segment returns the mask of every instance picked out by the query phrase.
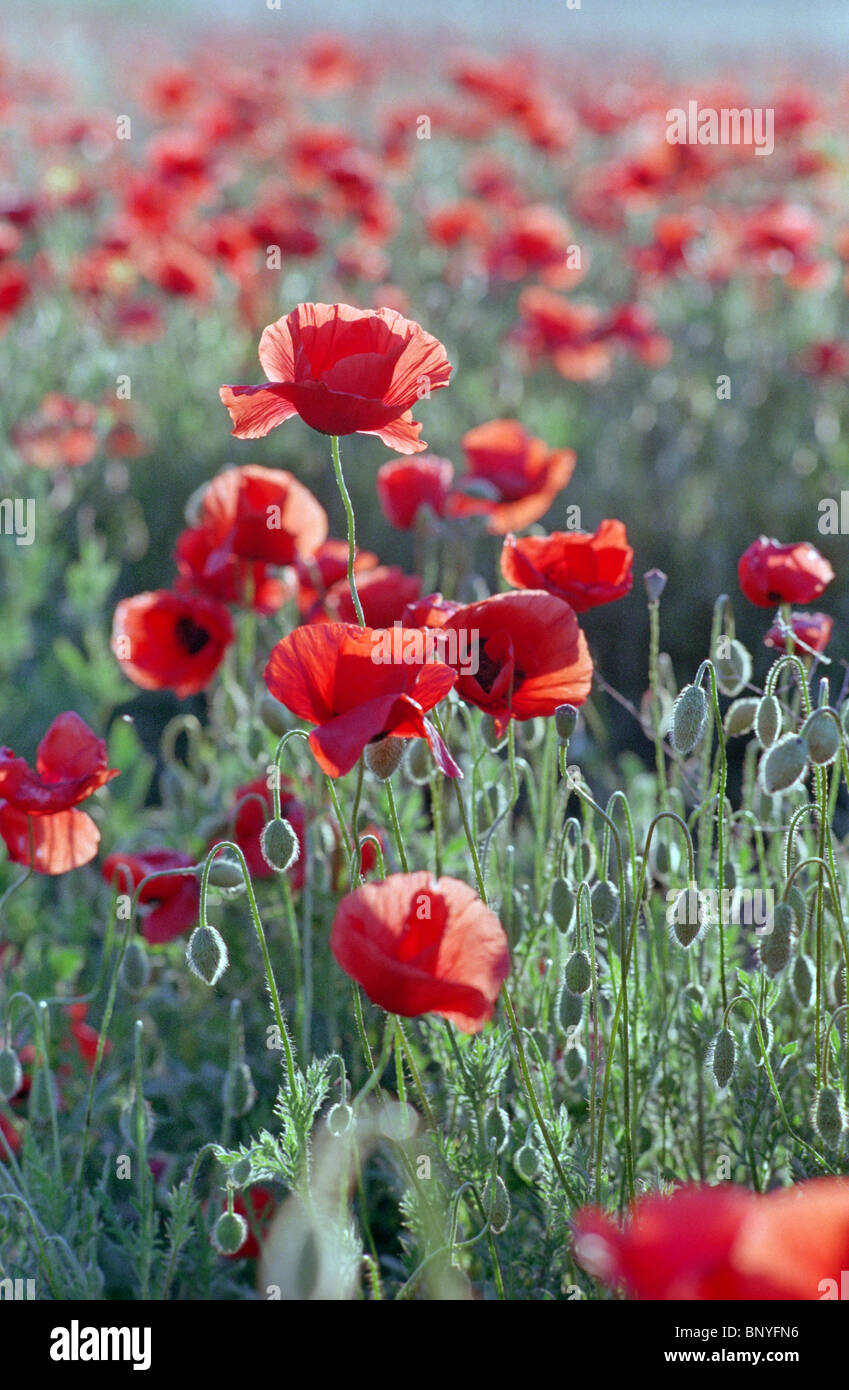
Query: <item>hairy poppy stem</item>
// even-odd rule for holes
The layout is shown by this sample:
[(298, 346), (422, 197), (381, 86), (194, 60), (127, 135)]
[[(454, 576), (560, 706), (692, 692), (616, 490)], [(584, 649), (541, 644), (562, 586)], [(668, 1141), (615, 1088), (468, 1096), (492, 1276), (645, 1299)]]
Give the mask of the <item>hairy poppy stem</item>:
[(356, 586), (354, 568), (356, 551), (355, 534), (355, 518), (352, 503), (343, 477), (339, 447), (339, 439), (337, 435), (331, 435), (331, 445), (334, 469), (337, 484), (346, 514), (348, 531), (348, 560), (347, 571), (349, 588), (358, 623), (362, 627), (366, 626), (365, 619)]

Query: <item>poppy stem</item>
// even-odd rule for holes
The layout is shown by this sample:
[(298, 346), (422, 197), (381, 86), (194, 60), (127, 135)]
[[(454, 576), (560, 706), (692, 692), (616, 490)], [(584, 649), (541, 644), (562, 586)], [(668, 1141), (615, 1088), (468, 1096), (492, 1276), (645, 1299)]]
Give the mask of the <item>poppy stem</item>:
[(337, 435), (331, 435), (331, 445), (334, 469), (337, 484), (346, 514), (348, 533), (348, 561), (347, 570), (349, 587), (354, 608), (359, 626), (366, 627), (365, 619), (356, 586), (354, 568), (356, 551), (355, 534), (355, 518), (352, 503), (343, 477), (339, 447), (339, 439)]

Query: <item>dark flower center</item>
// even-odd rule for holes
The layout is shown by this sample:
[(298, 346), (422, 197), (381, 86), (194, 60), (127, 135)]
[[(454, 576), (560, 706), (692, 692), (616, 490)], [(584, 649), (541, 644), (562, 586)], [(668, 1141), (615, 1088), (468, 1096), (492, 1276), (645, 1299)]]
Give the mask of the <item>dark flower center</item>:
[(201, 651), (210, 640), (210, 634), (203, 628), (198, 625), (189, 617), (185, 615), (176, 620), (176, 636), (179, 643), (189, 654), (194, 655)]
[[(480, 651), (479, 656), (478, 668), (475, 674), (475, 679), (484, 692), (489, 694), (503, 668), (504, 663), (493, 659), (486, 651)], [(513, 689), (518, 688), (524, 679), (524, 673), (514, 667), (513, 680)]]

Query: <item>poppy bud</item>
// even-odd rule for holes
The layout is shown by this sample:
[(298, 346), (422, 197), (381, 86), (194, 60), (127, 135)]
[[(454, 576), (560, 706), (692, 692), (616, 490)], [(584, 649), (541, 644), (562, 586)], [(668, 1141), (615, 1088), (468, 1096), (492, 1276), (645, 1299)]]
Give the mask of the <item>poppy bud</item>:
[(792, 974), (792, 985), (795, 998), (800, 1007), (806, 1008), (810, 1006), (815, 987), (815, 972), (813, 963), (808, 955), (800, 954), (795, 958)]
[(766, 748), (774, 743), (780, 731), (782, 720), (782, 715), (780, 703), (775, 695), (769, 694), (763, 696), (757, 706), (754, 725), (756, 735), (762, 747)]
[(539, 1155), (534, 1147), (526, 1143), (514, 1154), (514, 1165), (519, 1175), (527, 1182), (532, 1182), (538, 1175), (540, 1168)]
[(506, 1186), (501, 1177), (496, 1175), (494, 1185), (491, 1178), (487, 1183), (483, 1196), (483, 1206), (488, 1217), (492, 1233), (496, 1235), (501, 1234), (507, 1227), (511, 1218), (511, 1205), (509, 1196)]
[(15, 1051), (10, 1048), (2, 1048), (0, 1052), (0, 1100), (7, 1101), (17, 1094), (23, 1083), (23, 1072), (20, 1061)]
[(341, 1137), (351, 1128), (354, 1121), (354, 1113), (351, 1107), (344, 1103), (336, 1103), (329, 1111), (326, 1118), (327, 1127), (333, 1137)]
[(728, 737), (735, 737), (744, 735), (752, 731), (759, 704), (759, 699), (747, 697), (735, 700), (729, 707), (726, 713), (724, 723), (724, 731)]
[(282, 737), (293, 725), (292, 717), (287, 708), (266, 690), (261, 699), (259, 707), (259, 715), (263, 722), (270, 731), (278, 737)]
[(240, 1117), (248, 1113), (252, 1108), (256, 1099), (256, 1091), (249, 1066), (244, 1061), (231, 1067), (226, 1074), (223, 1091), (224, 1104), (229, 1113), (235, 1117)]
[(804, 892), (796, 882), (790, 888), (787, 894), (786, 903), (791, 909), (793, 916), (793, 931), (798, 935), (805, 923), (807, 912), (807, 906)]
[(482, 738), (487, 747), (492, 751), (496, 751), (503, 746), (507, 737), (507, 729), (499, 736), (496, 730), (495, 724), (492, 716), (484, 714), (481, 718), (480, 727)]
[(582, 950), (577, 950), (571, 956), (565, 965), (564, 980), (567, 988), (574, 996), (580, 996), (586, 993), (591, 984), (591, 966), (588, 954)]
[(251, 1182), (253, 1175), (253, 1169), (251, 1160), (248, 1156), (244, 1156), (237, 1161), (229, 1170), (228, 1179), (234, 1186), (241, 1187), (247, 1186)]
[(647, 596), (650, 603), (658, 602), (666, 586), (668, 576), (657, 568), (653, 568), (643, 574), (644, 583)]
[(228, 967), (228, 953), (223, 939), (216, 928), (207, 924), (196, 927), (189, 940), (186, 956), (187, 962), (193, 973), (210, 986), (214, 986)]
[(432, 774), (434, 766), (426, 740), (422, 739), (415, 739), (409, 751), (405, 765), (405, 772), (416, 785), (423, 785), (428, 782)]
[(138, 939), (131, 939), (126, 946), (119, 973), (119, 980), (124, 989), (133, 996), (141, 996), (146, 988), (150, 978), (151, 969), (149, 957), (144, 943)]
[[(119, 1118), (119, 1128), (124, 1139), (128, 1145), (135, 1146), (137, 1139), (137, 1102), (133, 1093), (122, 1107)], [(142, 1122), (143, 1140), (146, 1146), (152, 1137), (155, 1126), (155, 1120), (153, 1110), (150, 1102), (142, 1097)]]
[(212, 1244), (219, 1254), (227, 1256), (236, 1255), (246, 1241), (248, 1234), (248, 1226), (244, 1217), (237, 1213), (224, 1211), (217, 1220), (212, 1233)]
[(792, 948), (791, 935), (794, 918), (792, 908), (786, 903), (778, 903), (774, 909), (772, 917), (772, 930), (759, 939), (758, 949), (760, 961), (769, 977), (773, 978), (787, 966), (791, 957)]
[(675, 940), (685, 949), (689, 948), (702, 934), (705, 923), (703, 905), (697, 888), (693, 886), (681, 891), (669, 909), (669, 918)]
[(567, 1036), (583, 1021), (584, 1005), (584, 997), (573, 995), (564, 985), (560, 992), (557, 1003), (557, 1015), (560, 1028)]
[(845, 965), (841, 962), (836, 965), (830, 979), (829, 988), (831, 1007), (835, 1009), (841, 1008), (847, 1002), (846, 979)]
[[(750, 1055), (758, 1065), (763, 1065), (763, 1057), (756, 1023), (753, 1019), (748, 1032), (747, 1043)], [(773, 1040), (773, 1030), (771, 1022), (765, 1014), (760, 1014), (758, 1020), (766, 1054), (769, 1055)]]
[(574, 732), (579, 714), (575, 706), (567, 703), (557, 707), (554, 714), (556, 731), (561, 744), (568, 744)]
[(837, 1090), (830, 1086), (823, 1086), (816, 1095), (812, 1107), (811, 1118), (814, 1129), (819, 1139), (830, 1149), (837, 1149), (842, 1139), (846, 1124), (846, 1116), (842, 1100)]
[(683, 755), (689, 754), (699, 743), (704, 733), (708, 709), (706, 697), (700, 686), (689, 685), (680, 692), (673, 706), (671, 728), (671, 741), (676, 751)]
[(762, 787), (770, 796), (789, 790), (801, 781), (807, 766), (807, 746), (804, 739), (792, 733), (784, 736), (768, 748), (761, 760), (759, 774)]
[(243, 872), (237, 860), (228, 855), (219, 855), (212, 863), (209, 870), (208, 881), (213, 886), (228, 890), (241, 889), (245, 887)]
[(399, 766), (403, 758), (405, 749), (405, 743), (403, 739), (392, 736), (388, 736), (366, 744), (364, 751), (364, 758), (366, 766), (379, 781), (387, 781)]
[(725, 641), (725, 645), (721, 647), (723, 654), (714, 654), (714, 664), (717, 686), (724, 695), (731, 697), (737, 696), (750, 680), (752, 672), (752, 661), (749, 652), (738, 640)]
[(484, 1140), (488, 1150), (494, 1149), (495, 1153), (501, 1153), (507, 1144), (510, 1134), (510, 1121), (507, 1112), (499, 1106), (495, 1106), (484, 1115), (483, 1132)]
[(609, 926), (614, 920), (619, 908), (619, 894), (611, 881), (606, 879), (598, 882), (591, 891), (591, 907), (593, 920), (604, 926)]
[(568, 930), (573, 918), (575, 903), (575, 895), (573, 889), (567, 880), (563, 878), (556, 878), (552, 886), (551, 895), (551, 910), (554, 921), (559, 931), (564, 933)]
[(799, 734), (806, 744), (808, 756), (811, 762), (818, 766), (830, 765), (837, 757), (841, 744), (840, 732), (832, 711), (824, 707), (815, 710), (804, 723)]
[(735, 866), (733, 860), (726, 860), (724, 870), (723, 882), (725, 887), (730, 890), (736, 889), (737, 884), (737, 876)]
[(264, 826), (260, 839), (260, 850), (269, 867), (280, 872), (285, 872), (295, 863), (299, 856), (299, 842), (295, 831), (288, 820), (277, 818), (270, 821)]
[(712, 1070), (717, 1084), (722, 1090), (728, 1085), (734, 1073), (736, 1060), (736, 1043), (733, 1035), (728, 1028), (722, 1028), (717, 1034), (712, 1044), (710, 1056)]
[(564, 1069), (569, 1080), (575, 1082), (580, 1078), (584, 1071), (586, 1064), (586, 1056), (583, 1048), (578, 1044), (573, 1044), (565, 1049), (563, 1056)]

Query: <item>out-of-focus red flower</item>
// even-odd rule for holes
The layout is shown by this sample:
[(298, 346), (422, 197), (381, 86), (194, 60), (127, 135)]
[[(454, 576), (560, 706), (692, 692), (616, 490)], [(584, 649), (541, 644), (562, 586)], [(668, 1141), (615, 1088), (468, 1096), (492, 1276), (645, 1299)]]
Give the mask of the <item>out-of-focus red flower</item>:
[(18, 310), (24, 305), (30, 296), (31, 288), (30, 274), (26, 266), (16, 261), (9, 260), (0, 265), (0, 335), (4, 334)]
[(94, 404), (57, 393), (49, 393), (43, 399), (36, 413), (18, 422), (11, 431), (13, 443), (27, 463), (34, 467), (45, 469), (83, 466), (91, 462), (97, 451), (97, 411)]
[[(84, 1002), (66, 1006), (71, 1023), (70, 1031), (80, 1057), (90, 1071), (93, 1067), (96, 1059), (100, 1038), (98, 1030), (86, 1022), (87, 1006)], [(110, 1052), (113, 1044), (106, 1038), (103, 1045), (103, 1056)]]
[(793, 365), (805, 375), (819, 379), (832, 378), (844, 378), (849, 376), (849, 341), (837, 339), (836, 340), (813, 342), (793, 359)]
[[(366, 625), (375, 629), (388, 627), (399, 620), (406, 605), (415, 601), (420, 594), (421, 580), (417, 575), (408, 575), (396, 567), (380, 566), (367, 570), (357, 582), (357, 590)], [(329, 590), (324, 601), (325, 611), (331, 621), (353, 623), (358, 621), (347, 579), (338, 580)]]
[(296, 414), (317, 431), (330, 435), (377, 434), (387, 446), (405, 454), (423, 452), (427, 445), (418, 438), (422, 426), (413, 421), (410, 408), (419, 398), (448, 385), (451, 369), (442, 344), (416, 324), (387, 309), (363, 311), (344, 304), (300, 304), (293, 312), (264, 329), (258, 354), (269, 383), (261, 386), (222, 386), (219, 393), (234, 422), (233, 434), (240, 438), (258, 438)]
[(668, 361), (671, 354), (671, 342), (658, 331), (653, 313), (644, 306), (637, 304), (623, 304), (613, 309), (605, 321), (602, 332), (606, 340), (614, 340), (635, 354), (639, 360), (650, 366), (662, 366)]
[(181, 699), (197, 693), (209, 684), (235, 635), (229, 611), (215, 599), (157, 589), (119, 601), (114, 615), (111, 648), (126, 676), (143, 689), (173, 689)]
[(74, 807), (119, 774), (118, 769), (108, 769), (106, 745), (75, 712), (69, 711), (55, 717), (38, 746), (35, 770), (31, 769), (23, 758), (15, 757), (11, 749), (0, 747), (0, 797), (15, 809), (28, 815), (45, 816)]
[[(593, 667), (585, 639), (571, 606), (540, 589), (520, 592), (499, 594), (460, 609), (440, 629), (447, 639), (453, 631), (457, 633), (457, 652), (461, 652), (461, 636), (467, 652), (473, 653), (477, 660), (458, 663), (457, 693), (469, 703), (491, 714), (500, 735), (512, 718), (523, 720), (552, 714), (560, 703), (584, 704), (591, 686)], [(441, 649), (450, 652), (450, 643)]]
[[(430, 662), (420, 631), (399, 629), (384, 633), (339, 622), (299, 627), (275, 645), (265, 671), (265, 682), (273, 696), (300, 718), (317, 726), (309, 736), (310, 747), (319, 765), (330, 777), (342, 776), (352, 768), (367, 744), (392, 735), (401, 738), (425, 737), (441, 771), (453, 776), (460, 772), (426, 715), (452, 687), (457, 676), (446, 665)], [(411, 659), (394, 660), (394, 640)]]
[(95, 857), (100, 841), (100, 833), (94, 821), (84, 812), (74, 809), (43, 815), (31, 816), (0, 800), (0, 837), (4, 841), (9, 859), (13, 862), (32, 868), (34, 872), (49, 875), (58, 875), (87, 864)]
[[(345, 540), (329, 539), (321, 544), (311, 555), (301, 557), (295, 562), (298, 582), (298, 607), (301, 614), (310, 619), (319, 613), (329, 590), (347, 575), (348, 544)], [(377, 556), (371, 552), (356, 548), (354, 568), (357, 575), (378, 565)]]
[(227, 469), (212, 480), (204, 490), (197, 517), (197, 524), (208, 532), (223, 563), (231, 556), (250, 561), (260, 561), (279, 566), (293, 564), (299, 557), (311, 555), (326, 539), (328, 526), (326, 513), (312, 493), (291, 474), (283, 470), (248, 465)]
[(215, 278), (208, 260), (187, 243), (173, 239), (157, 244), (143, 255), (142, 268), (147, 278), (165, 292), (177, 298), (188, 298), (206, 302), (212, 299), (215, 287)]
[(19, 1129), (0, 1112), (0, 1135), (2, 1139), (0, 1143), (0, 1162), (5, 1162), (8, 1157), (6, 1145), (13, 1155), (19, 1154), (22, 1145), (22, 1141)]
[(419, 508), (426, 504), (438, 517), (443, 514), (454, 475), (453, 465), (449, 460), (426, 453), (409, 462), (402, 460), (385, 464), (378, 470), (376, 482), (378, 497), (382, 510), (389, 523), (403, 531), (413, 528)]
[(268, 615), (277, 611), (292, 591), (282, 580), (270, 574), (265, 563), (242, 559), (231, 553), (227, 555), (215, 542), (211, 531), (201, 526), (184, 530), (178, 535), (175, 552), (178, 570), (175, 590), (180, 593), (198, 593), (221, 602), (251, 607), (255, 612)]
[[(502, 535), (512, 530), (519, 531), (541, 518), (570, 479), (576, 462), (575, 452), (570, 449), (551, 449), (543, 440), (529, 435), (516, 420), (497, 419), (478, 426), (467, 433), (461, 441), (467, 460), (467, 475), (447, 499), (446, 514), (456, 516), (481, 515), (486, 517), (489, 532)], [(490, 495), (476, 495), (472, 489), (464, 490), (470, 481), (475, 485), (483, 484)]]
[(471, 199), (465, 199), (437, 208), (428, 218), (426, 224), (427, 236), (436, 244), (450, 249), (466, 241), (481, 246), (485, 245), (491, 236), (491, 219), (485, 203)]
[[(141, 909), (143, 937), (148, 943), (158, 945), (171, 941), (194, 926), (198, 919), (201, 887), (193, 874), (154, 877), (141, 889), (138, 900)], [(195, 862), (190, 855), (167, 848), (157, 848), (134, 853), (116, 852), (107, 857), (102, 866), (102, 877), (123, 893), (134, 891), (148, 875), (189, 867)]]
[[(262, 830), (273, 814), (273, 797), (265, 777), (261, 776), (237, 788), (233, 798), (237, 808), (233, 825), (233, 838), (243, 853), (251, 876), (258, 878), (270, 878), (275, 872), (261, 854), (260, 841)], [(288, 782), (281, 784), (281, 817), (289, 821), (297, 837), (300, 852), (288, 875), (293, 888), (300, 891), (304, 882), (305, 839), (305, 814), (303, 805), (291, 791)]]
[(582, 265), (571, 266), (570, 249), (572, 245), (572, 230), (566, 220), (554, 209), (546, 205), (532, 203), (509, 215), (504, 231), (495, 240), (488, 253), (487, 261), (489, 272), (494, 278), (513, 281), (535, 274), (554, 287), (562, 288), (579, 283), (584, 273)]
[(244, 1194), (239, 1192), (234, 1195), (233, 1211), (244, 1217), (248, 1224), (248, 1233), (241, 1247), (235, 1253), (225, 1256), (229, 1259), (257, 1258), (261, 1252), (261, 1246), (271, 1222), (277, 1203), (274, 1193), (267, 1187), (261, 1184), (254, 1184)]
[(632, 1297), (654, 1300), (820, 1300), (828, 1279), (836, 1290), (849, 1259), (849, 1184), (842, 1179), (820, 1178), (762, 1196), (736, 1186), (685, 1185), (668, 1197), (652, 1194), (639, 1199), (624, 1230), (604, 1213), (587, 1208), (576, 1215), (576, 1256), (586, 1269), (610, 1286), (622, 1285)]
[(532, 363), (545, 354), (550, 356), (557, 370), (565, 379), (580, 381), (595, 380), (608, 374), (611, 363), (611, 350), (601, 339), (603, 332), (603, 316), (595, 306), (584, 303), (576, 303), (544, 287), (530, 286), (519, 295), (518, 307), (521, 321), (510, 336), (523, 345)]
[(409, 874), (394, 874), (379, 883), (363, 885), (346, 895), (338, 905), (331, 934), (331, 949), (339, 966), (363, 987), (371, 1001), (389, 1012), (411, 1017), (431, 1013), (447, 1018), (465, 1033), (477, 1033), (493, 1015), (501, 985), (509, 973), (510, 961), (507, 938), (500, 921), (467, 884), (452, 878), (433, 879), (426, 871)]
[(308, 41), (301, 56), (303, 84), (308, 92), (315, 95), (326, 95), (344, 90), (362, 79), (366, 71), (366, 66), (363, 60), (355, 51), (346, 38), (338, 34), (314, 34)]
[(617, 520), (603, 520), (595, 533), (577, 531), (552, 533), (548, 536), (531, 536), (517, 539), (512, 533), (506, 537), (501, 554), (501, 573), (512, 587), (522, 589), (543, 589), (567, 602), (577, 613), (625, 597), (633, 585), (633, 550), (628, 543), (625, 524)]
[(657, 218), (653, 228), (653, 239), (648, 245), (632, 248), (629, 252), (629, 260), (641, 274), (664, 278), (688, 269), (688, 252), (702, 231), (702, 219), (696, 213), (670, 213)]
[[(833, 626), (833, 618), (825, 613), (815, 612), (791, 611), (791, 624), (795, 648), (799, 650), (799, 645), (817, 652), (824, 651), (830, 639)], [(777, 623), (768, 630), (763, 643), (768, 647), (784, 651), (788, 649), (790, 643), (789, 634)]]
[(782, 544), (775, 540), (762, 535), (748, 547), (738, 561), (738, 578), (742, 592), (752, 603), (762, 607), (772, 607), (784, 603), (809, 604), (818, 598), (835, 576), (831, 564), (808, 542)]
[(406, 605), (400, 617), (404, 627), (442, 628), (448, 619), (461, 609), (463, 605), (453, 600), (445, 599), (441, 593), (435, 592)]

